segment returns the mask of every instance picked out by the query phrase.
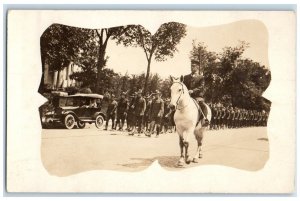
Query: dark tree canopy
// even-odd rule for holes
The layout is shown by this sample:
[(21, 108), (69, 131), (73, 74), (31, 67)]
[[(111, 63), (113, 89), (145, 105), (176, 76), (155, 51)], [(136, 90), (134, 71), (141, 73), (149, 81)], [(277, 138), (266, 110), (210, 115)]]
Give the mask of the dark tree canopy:
[(271, 78), (269, 69), (250, 59), (244, 58), (242, 56), (244, 52), (249, 46), (249, 44), (241, 40), (240, 43), (235, 47), (225, 47), (221, 53), (217, 55), (215, 52), (209, 52), (204, 44), (205, 43), (197, 43), (193, 42), (193, 48), (190, 54), (190, 58), (198, 61), (200, 71), (204, 73), (205, 81), (205, 99), (210, 102), (220, 102), (225, 104), (248, 109), (262, 109), (269, 110), (270, 102), (263, 98), (262, 94), (267, 88), (270, 82)]
[(46, 61), (52, 71), (56, 71), (54, 70), (59, 70), (68, 65), (71, 61), (75, 61), (79, 56), (80, 50), (86, 49), (89, 44), (89, 34), (91, 31), (87, 29), (72, 27), (59, 24), (53, 24), (45, 31), (41, 37), (40, 42), (41, 48), (42, 64), (44, 65)]

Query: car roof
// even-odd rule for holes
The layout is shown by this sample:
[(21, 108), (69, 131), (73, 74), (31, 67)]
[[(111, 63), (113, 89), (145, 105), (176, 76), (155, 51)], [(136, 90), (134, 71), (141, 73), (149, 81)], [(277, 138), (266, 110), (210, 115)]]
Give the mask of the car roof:
[(67, 96), (70, 97), (85, 97), (94, 98), (103, 99), (103, 95), (97, 94), (91, 94), (77, 93), (78, 94)]

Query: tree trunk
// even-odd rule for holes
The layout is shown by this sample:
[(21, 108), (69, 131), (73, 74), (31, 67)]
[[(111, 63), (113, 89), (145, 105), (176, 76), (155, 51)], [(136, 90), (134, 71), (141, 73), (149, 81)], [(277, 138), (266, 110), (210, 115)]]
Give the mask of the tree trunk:
[(61, 70), (56, 71), (58, 72), (57, 75), (56, 85), (56, 89), (59, 89), (60, 85), (60, 78)]
[(150, 72), (151, 58), (151, 56), (148, 61), (147, 70), (146, 76), (145, 80), (144, 89), (143, 95), (146, 95), (148, 86), (148, 81)]
[(101, 88), (102, 90), (103, 86), (101, 86), (101, 81), (102, 77), (101, 76), (101, 72), (105, 65), (105, 52), (106, 46), (100, 45), (99, 50), (98, 60), (97, 67), (97, 77), (96, 88), (98, 93), (101, 93)]

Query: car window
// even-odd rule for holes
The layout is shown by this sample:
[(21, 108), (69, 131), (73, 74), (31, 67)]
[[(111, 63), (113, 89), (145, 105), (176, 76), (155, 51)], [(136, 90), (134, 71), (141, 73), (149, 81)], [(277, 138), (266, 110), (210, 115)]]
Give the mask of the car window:
[(67, 98), (63, 98), (63, 97), (59, 99), (59, 106), (62, 107), (66, 106)]
[(77, 106), (76, 103), (77, 102), (73, 99), (75, 98), (67, 97), (69, 98), (65, 97), (61, 97), (59, 100), (59, 105), (60, 107), (73, 106)]
[(68, 98), (66, 102), (66, 106), (74, 106), (74, 102), (75, 102), (73, 98)]

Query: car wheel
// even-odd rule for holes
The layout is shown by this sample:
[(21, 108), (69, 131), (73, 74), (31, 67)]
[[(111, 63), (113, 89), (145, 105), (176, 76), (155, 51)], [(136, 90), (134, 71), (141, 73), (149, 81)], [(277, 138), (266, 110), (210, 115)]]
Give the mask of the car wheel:
[(103, 116), (99, 115), (96, 117), (95, 124), (95, 125), (99, 130), (101, 128), (104, 122), (104, 120)]
[(71, 114), (69, 114), (65, 116), (64, 120), (64, 124), (67, 129), (72, 129), (75, 125), (75, 117)]
[(77, 123), (78, 128), (83, 129), (85, 126), (85, 122), (79, 121)]

